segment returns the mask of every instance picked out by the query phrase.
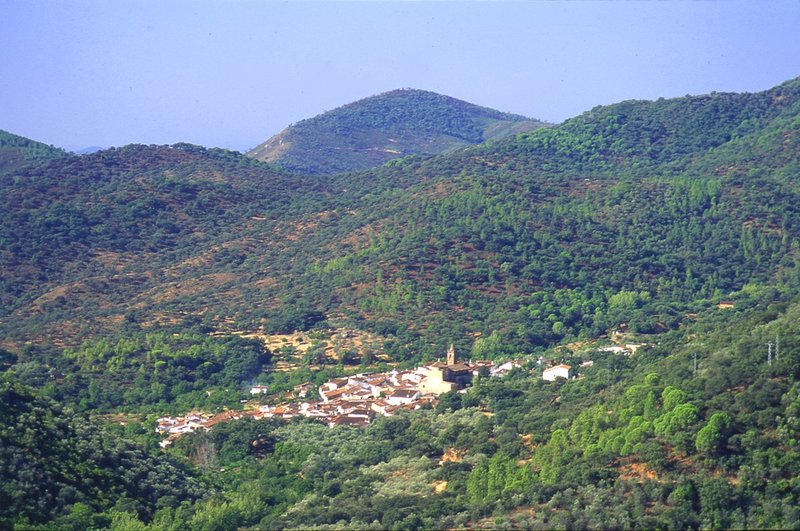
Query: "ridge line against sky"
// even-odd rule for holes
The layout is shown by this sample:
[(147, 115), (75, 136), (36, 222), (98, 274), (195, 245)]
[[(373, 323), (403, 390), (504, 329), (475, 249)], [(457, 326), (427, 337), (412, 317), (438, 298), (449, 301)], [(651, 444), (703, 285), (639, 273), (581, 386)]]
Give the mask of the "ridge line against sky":
[(398, 88), (426, 89), (480, 105), (557, 123), (594, 107), (629, 99), (654, 99), (712, 92), (757, 92), (800, 75), (800, 1), (623, 2), (492, 2), (428, 1), (360, 2), (162, 1), (114, 2), (95, 0), (0, 0), (3, 30), (0, 34), (0, 129), (71, 150), (92, 146), (118, 146), (130, 143), (165, 144), (180, 142), (248, 150), (290, 124), (353, 101)]

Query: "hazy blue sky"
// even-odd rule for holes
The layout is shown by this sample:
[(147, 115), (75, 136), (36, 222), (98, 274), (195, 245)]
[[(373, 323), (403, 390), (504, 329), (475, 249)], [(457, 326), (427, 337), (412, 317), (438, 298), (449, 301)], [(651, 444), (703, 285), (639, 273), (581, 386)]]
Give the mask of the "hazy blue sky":
[(364, 97), (397, 88), (410, 87), (431, 90), (493, 108), (559, 123), (597, 105), (629, 99), (651, 99), (721, 91), (760, 91), (800, 75), (800, 1), (618, 2), (295, 1), (74, 1), (0, 0), (0, 128), (67, 149), (135, 143), (163, 144), (183, 141), (243, 150), (255, 146), (289, 124)]

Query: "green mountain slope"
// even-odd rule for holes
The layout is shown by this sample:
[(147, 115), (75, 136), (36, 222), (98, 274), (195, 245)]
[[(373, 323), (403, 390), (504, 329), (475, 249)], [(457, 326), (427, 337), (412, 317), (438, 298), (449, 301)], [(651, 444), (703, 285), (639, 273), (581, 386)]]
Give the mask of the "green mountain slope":
[[(594, 364), (580, 367), (578, 380), (544, 382), (534, 360), (505, 378), (480, 378), (466, 392), (445, 394), (435, 408), (376, 418), (367, 428), (331, 428), (305, 418), (286, 422), (245, 418), (179, 438), (171, 451), (205, 464), (204, 475), (220, 492), (193, 504), (163, 504), (153, 518), (145, 510), (128, 518), (151, 522), (153, 527), (234, 529), (240, 527), (279, 529), (324, 526), (340, 528), (601, 528), (673, 528), (678, 529), (795, 528), (800, 520), (798, 413), (800, 409), (800, 319), (797, 287), (752, 287), (734, 294), (735, 309), (706, 308), (685, 318), (680, 329), (646, 337), (651, 343), (630, 356), (601, 352), (591, 343), (545, 354), (575, 365), (587, 358)], [(767, 358), (766, 343), (780, 337), (780, 351)], [(110, 514), (120, 520), (127, 504)], [(28, 505), (47, 497), (32, 493)]]
[(247, 155), (259, 160), (275, 163), (293, 171), (327, 175), (341, 172), (363, 170), (380, 165), (390, 160), (413, 154), (424, 155), (436, 154), (545, 126), (542, 122), (478, 106), (459, 100), (427, 91), (407, 89), (392, 91), (355, 102), (293, 125), (251, 150)]
[[(208, 297), (201, 307), (214, 306), (217, 295), (207, 293), (227, 286), (238, 291), (241, 280), (235, 271), (254, 247), (253, 240), (263, 231), (268, 238), (278, 221), (289, 225), (306, 210), (317, 212), (325, 191), (321, 183), (272, 171), (261, 163), (226, 150), (209, 150), (189, 145), (171, 146), (129, 146), (84, 156), (63, 158), (0, 177), (0, 208), (6, 221), (0, 230), (0, 260), (4, 272), (0, 294), (3, 326), (27, 334), (47, 323), (62, 323), (54, 328), (46, 327), (39, 338), (59, 344), (64, 339), (84, 335), (79, 330), (99, 332), (119, 325), (127, 314), (131, 318), (141, 311), (144, 320), (174, 320), (176, 313), (166, 317), (156, 308), (168, 301), (189, 300), (190, 313), (201, 311), (198, 297)], [(281, 243), (270, 240), (277, 251)]]
[(432, 158), (406, 158), (369, 172), (335, 176), (325, 181), (279, 173), (238, 154), (190, 147), (131, 147), (53, 163), (8, 179), (2, 190), (7, 225), (3, 227), (4, 299), (1, 327), (7, 348), (18, 349), (21, 341), (70, 341), (129, 323), (148, 326), (202, 316), (213, 328), (274, 330), (320, 312), (335, 322), (355, 324), (394, 336), (389, 353), (396, 358), (435, 356), (452, 339), (462, 351), (471, 348), (474, 335), (498, 332), (510, 349), (524, 351), (576, 336), (594, 336), (625, 320), (641, 331), (673, 327), (683, 309), (699, 301), (719, 299), (749, 283), (769, 283), (795, 275), (798, 236), (797, 187), (798, 82), (793, 81), (759, 94), (724, 94), (650, 102), (627, 102), (593, 110), (558, 126)]
[(0, 172), (13, 171), (25, 165), (38, 161), (66, 157), (67, 153), (63, 150), (4, 131), (0, 129)]
[(186, 461), (175, 459), (127, 440), (100, 423), (86, 420), (3, 375), (0, 380), (0, 491), (3, 500), (0, 504), (0, 526), (30, 528), (38, 524), (73, 529), (108, 526), (114, 517), (129, 516), (150, 520), (158, 507), (176, 507), (182, 502), (191, 502), (205, 495), (209, 489), (197, 478)]
[[(386, 319), (401, 323), (412, 322), (442, 349), (445, 321), (455, 337), (501, 330), (521, 349), (550, 342), (572, 333), (598, 333), (635, 314), (651, 316), (635, 324), (649, 330), (673, 320), (670, 304), (704, 298), (719, 298), (749, 282), (771, 282), (795, 267), (796, 209), (797, 125), (797, 82), (755, 95), (724, 95), (612, 106), (517, 139), (423, 161), (408, 160), (367, 174), (333, 180), (352, 190), (388, 181), (410, 188), (364, 195), (356, 212), (347, 218), (347, 225), (326, 227), (312, 235), (312, 247), (328, 249), (321, 257), (297, 269), (305, 277), (295, 285), (331, 285), (337, 301), (354, 305), (367, 320)], [(733, 134), (742, 123), (733, 118), (707, 138), (702, 127), (692, 125), (705, 113), (704, 120), (716, 124), (713, 115), (732, 115), (761, 126), (747, 136)], [(645, 137), (664, 148), (643, 156), (636, 148)], [(747, 154), (756, 145), (762, 153), (780, 151), (781, 157), (760, 157)], [(652, 130), (676, 131), (656, 138)], [(617, 125), (604, 129), (610, 115)]]
[[(285, 173), (239, 154), (190, 146), (137, 146), (41, 161), (0, 173), (1, 346), (0, 417), (1, 525), (95, 526), (226, 529), (345, 528), (800, 528), (800, 384), (800, 80), (792, 80), (766, 92), (627, 102), (594, 109), (562, 124), (432, 157), (406, 157), (369, 171), (318, 177)], [(504, 379), (479, 377), (467, 392), (443, 395), (436, 407), (376, 419), (366, 429), (330, 428), (308, 419), (285, 423), (241, 419), (181, 438), (160, 458), (54, 405), (45, 395), (87, 411), (184, 411), (191, 407), (236, 407), (246, 385), (274, 359), (256, 342), (209, 331), (285, 332), (327, 324), (373, 331), (389, 358), (408, 365), (440, 356), (452, 340), (459, 352), (483, 358), (525, 357), (526, 365)], [(279, 391), (345, 370), (308, 355), (317, 368), (260, 374)], [(545, 362), (566, 362), (577, 370), (579, 379), (543, 382), (537, 356)], [(175, 454), (194, 460), (217, 492), (209, 493)], [(612, 339), (617, 341), (642, 345), (630, 356), (599, 350)], [(155, 439), (130, 427), (130, 434), (152, 446)], [(287, 343), (275, 357), (296, 348)]]

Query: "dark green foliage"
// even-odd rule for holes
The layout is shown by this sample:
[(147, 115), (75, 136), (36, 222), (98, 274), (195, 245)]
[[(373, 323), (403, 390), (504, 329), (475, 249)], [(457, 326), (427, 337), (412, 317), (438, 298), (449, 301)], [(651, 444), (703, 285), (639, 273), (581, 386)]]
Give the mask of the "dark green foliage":
[(288, 301), (282, 305), (280, 309), (269, 313), (267, 317), (267, 324), (265, 329), (268, 333), (277, 334), (289, 334), (295, 331), (306, 331), (321, 322), (325, 320), (325, 314), (317, 310), (307, 301)]
[[(110, 486), (95, 468), (76, 468), (76, 477), (105, 488), (82, 491), (60, 466), (78, 459), (59, 444), (39, 445), (40, 439), (71, 440), (87, 459), (100, 459), (81, 440), (116, 447), (111, 432), (80, 428), (79, 422), (32, 421), (9, 406), (5, 421), (47, 428), (0, 432), (11, 442), (7, 478), (29, 446), (44, 471), (2, 486), (12, 501), (5, 520), (69, 526), (136, 525), (138, 518), (168, 528), (304, 527), (403, 528), (519, 527), (536, 528), (796, 528), (800, 522), (800, 387), (800, 229), (799, 148), (800, 84), (796, 79), (764, 93), (631, 102), (599, 108), (555, 127), (437, 157), (403, 159), (370, 172), (343, 174), (321, 180), (289, 175), (230, 152), (180, 145), (169, 148), (132, 146), (77, 159), (66, 157), (0, 174), (4, 223), (0, 238), (3, 340), (13, 355), (2, 355), (0, 367), (47, 393), (90, 410), (118, 409), (179, 410), (227, 405), (268, 360), (254, 343), (207, 334), (214, 329), (289, 331), (327, 324), (369, 329), (386, 337), (386, 354), (404, 364), (440, 356), (452, 341), (459, 353), (501, 358), (534, 353), (578, 367), (585, 357), (595, 361), (573, 381), (543, 382), (533, 355), (528, 367), (501, 379), (480, 377), (466, 393), (446, 394), (436, 407), (377, 419), (365, 429), (330, 429), (316, 422), (238, 421), (181, 439), (172, 450), (192, 459), (219, 490), (212, 498), (182, 486), (153, 508), (152, 491), (139, 492), (131, 477)], [(631, 357), (603, 351), (567, 352), (567, 342), (597, 339), (622, 323), (646, 345)], [(342, 372), (341, 366), (313, 372), (306, 367), (291, 374), (272, 372), (270, 383), (277, 391)], [(47, 473), (74, 490), (46, 491)], [(781, 353), (766, 350), (779, 337)], [(35, 399), (17, 390), (24, 405)], [(48, 506), (34, 517), (40, 499)], [(319, 362), (313, 349), (305, 361)]]
[(16, 355), (3, 349), (0, 349), (0, 372), (4, 372), (17, 362), (18, 358)]
[(5, 271), (0, 292), (5, 319), (0, 329), (19, 345), (26, 339), (81, 338), (89, 330), (99, 332), (152, 325), (154, 312), (164, 321), (203, 316), (205, 325), (283, 331), (311, 326), (324, 316), (366, 327), (377, 321), (381, 332), (393, 335), (387, 348), (394, 360), (432, 358), (451, 340), (463, 353), (474, 348), (467, 335), (479, 331), (487, 341), (493, 332), (504, 350), (485, 348), (488, 357), (545, 347), (574, 336), (593, 337), (624, 321), (636, 332), (651, 333), (677, 328), (684, 312), (749, 284), (796, 276), (798, 226), (797, 150), (785, 149), (796, 140), (797, 81), (757, 94), (724, 94), (650, 102), (628, 102), (592, 110), (559, 126), (429, 159), (410, 158), (370, 172), (333, 176), (323, 181), (280, 173), (235, 153), (186, 145), (163, 147), (134, 146), (56, 161), (6, 178), (1, 193), (7, 222), (0, 233), (0, 260)]
[(30, 383), (44, 386), (46, 392), (83, 410), (105, 411), (122, 408), (127, 409), (158, 405), (160, 410), (176, 410), (181, 412), (204, 405), (212, 407), (237, 404), (245, 389), (270, 361), (271, 357), (260, 342), (233, 336), (217, 337), (188, 333), (139, 333), (118, 339), (106, 338), (85, 342), (80, 348), (64, 352), (64, 363), (59, 370), (65, 374), (56, 380), (55, 370), (39, 377), (25, 370), (27, 365), (14, 365), (10, 373)]
[[(183, 318), (201, 313), (193, 298), (201, 296), (205, 306), (216, 308), (220, 294), (212, 293), (241, 279), (253, 234), (276, 229), (280, 215), (291, 230), (291, 218), (306, 207), (288, 205), (302, 193), (319, 189), (316, 183), (304, 188), (304, 178), (279, 174), (250, 159), (228, 151), (179, 144), (173, 147), (133, 146), (62, 159), (11, 174), (0, 174), (0, 213), (6, 221), (0, 231), (0, 262), (7, 273), (0, 281), (0, 315), (6, 315), (27, 306), (30, 330), (78, 313), (84, 321), (49, 331), (62, 337), (85, 327), (105, 329), (124, 315), (123, 324), (133, 328), (152, 317), (144, 308), (169, 305), (169, 313), (177, 312)], [(308, 208), (316, 199), (303, 196), (302, 203)]]
[(251, 417), (246, 417), (238, 421), (219, 424), (211, 432), (200, 431), (189, 434), (178, 439), (174, 446), (180, 453), (189, 458), (203, 469), (207, 471), (215, 467), (226, 467), (239, 465), (248, 457), (267, 457), (275, 451), (275, 437), (271, 434), (276, 428), (283, 425), (283, 421), (265, 420), (255, 420)]
[(88, 522), (95, 526), (108, 524), (110, 518), (101, 514), (115, 508), (129, 512), (144, 520), (149, 520), (158, 508), (171, 503), (176, 507), (182, 502), (194, 502), (208, 491), (184, 462), (156, 453), (113, 435), (101, 425), (76, 416), (48, 399), (37, 396), (33, 391), (6, 377), (0, 379), (0, 521), (0, 527), (52, 523), (80, 528), (79, 524)]

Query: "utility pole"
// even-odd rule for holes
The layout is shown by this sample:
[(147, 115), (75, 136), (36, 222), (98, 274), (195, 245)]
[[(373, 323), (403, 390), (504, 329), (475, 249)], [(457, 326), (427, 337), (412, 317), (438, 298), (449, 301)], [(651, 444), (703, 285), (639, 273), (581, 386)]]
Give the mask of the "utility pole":
[(771, 366), (772, 362), (772, 342), (768, 342), (767, 344), (768, 348), (768, 356), (767, 361), (769, 366)]

